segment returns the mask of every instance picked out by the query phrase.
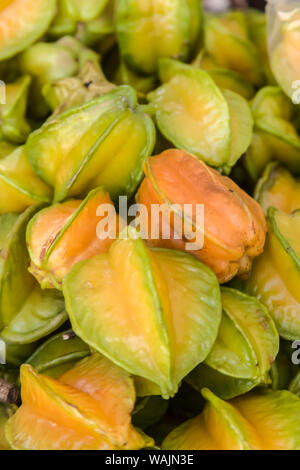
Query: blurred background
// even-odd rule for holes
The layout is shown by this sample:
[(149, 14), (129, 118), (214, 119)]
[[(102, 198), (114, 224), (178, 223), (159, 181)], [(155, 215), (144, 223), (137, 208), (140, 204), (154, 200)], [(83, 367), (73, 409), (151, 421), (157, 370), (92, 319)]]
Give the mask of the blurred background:
[(266, 3), (266, 1), (262, 0), (204, 0), (204, 4), (206, 9), (208, 10), (217, 11), (223, 11), (233, 7), (236, 8), (244, 8), (248, 6), (263, 10), (264, 10)]

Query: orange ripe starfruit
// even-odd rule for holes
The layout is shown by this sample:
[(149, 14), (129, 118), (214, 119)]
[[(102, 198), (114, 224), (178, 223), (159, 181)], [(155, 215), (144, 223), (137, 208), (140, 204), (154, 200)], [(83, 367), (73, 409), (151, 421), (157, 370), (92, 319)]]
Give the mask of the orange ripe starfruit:
[[(58, 203), (39, 212), (33, 218), (28, 225), (26, 239), (31, 261), (30, 271), (40, 283), (43, 288), (61, 288), (62, 279), (77, 262), (91, 257), (97, 254), (107, 252), (110, 246), (119, 233), (119, 218), (108, 194), (98, 187), (90, 193), (84, 200), (69, 200), (62, 203)], [(102, 219), (106, 218), (106, 214), (111, 223), (110, 227), (114, 229), (115, 233), (107, 233), (102, 235), (98, 233), (98, 225)], [(101, 211), (97, 212), (100, 207)]]
[[(178, 219), (182, 226), (189, 225), (195, 237), (201, 230), (204, 236), (204, 241), (202, 249), (189, 251), (210, 267), (216, 274), (221, 283), (227, 282), (236, 275), (244, 277), (250, 272), (252, 260), (263, 251), (266, 233), (266, 222), (260, 206), (228, 177), (222, 175), (194, 156), (184, 151), (172, 149), (168, 150), (157, 156), (149, 158), (146, 162), (145, 167), (146, 176), (137, 195), (137, 202), (147, 207), (149, 215), (153, 205), (163, 204), (169, 208), (168, 221), (163, 213), (159, 223), (160, 234), (157, 240), (149, 236), (150, 245), (185, 250), (187, 241), (184, 234), (179, 237), (175, 223)], [(204, 224), (198, 224), (195, 216), (197, 208), (201, 203), (204, 207)], [(165, 240), (161, 233), (164, 226), (170, 224), (170, 238)], [(184, 209), (185, 204), (192, 205), (192, 216), (187, 217)], [(151, 218), (148, 222), (152, 234)]]
[(57, 380), (53, 379), (48, 376), (37, 373), (33, 367), (27, 364), (21, 367), (21, 382), (22, 404), (16, 413), (8, 422), (6, 426), (6, 435), (11, 448), (18, 450), (136, 450), (153, 444), (152, 440), (139, 433), (131, 424), (131, 413), (134, 407), (135, 399), (135, 393), (133, 382), (129, 374), (99, 354), (95, 354), (82, 360)]

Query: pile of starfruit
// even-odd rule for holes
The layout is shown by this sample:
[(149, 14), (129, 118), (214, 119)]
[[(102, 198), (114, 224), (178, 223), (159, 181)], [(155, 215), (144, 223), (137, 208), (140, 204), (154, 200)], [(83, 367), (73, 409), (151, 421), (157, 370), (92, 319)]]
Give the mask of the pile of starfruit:
[(1, 0), (0, 13), (0, 450), (300, 450), (300, 0), (270, 2), (267, 15), (255, 9), (231, 10), (217, 13), (203, 8), (200, 0)]

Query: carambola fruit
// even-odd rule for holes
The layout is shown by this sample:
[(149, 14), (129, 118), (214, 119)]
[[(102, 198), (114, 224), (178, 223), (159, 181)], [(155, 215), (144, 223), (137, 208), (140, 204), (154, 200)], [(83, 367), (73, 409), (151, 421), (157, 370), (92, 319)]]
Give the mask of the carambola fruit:
[(0, 7), (0, 61), (7, 59), (22, 51), (42, 36), (48, 28), (56, 12), (56, 0), (2, 0)]
[(69, 15), (76, 21), (80, 21), (84, 22), (94, 20), (102, 12), (109, 0), (85, 0), (84, 2), (81, 0), (65, 0), (65, 4)]
[(0, 160), (5, 157), (11, 153), (16, 149), (18, 145), (12, 143), (4, 140), (1, 140), (0, 143)]
[[(20, 358), (26, 359), (32, 352), (31, 344), (50, 333), (54, 331), (66, 321), (67, 317), (62, 296), (58, 291), (42, 291), (37, 283), (28, 271), (29, 259), (25, 242), (25, 232), (27, 223), (37, 210), (38, 206), (32, 206), (20, 215), (9, 213), (0, 216), (0, 248), (1, 252), (0, 261), (0, 330), (1, 339), (6, 343), (7, 362), (18, 364)], [(22, 345), (30, 345), (27, 347)]]
[[(290, 7), (290, 11), (280, 17), (281, 24), (280, 31), (277, 31), (277, 44), (272, 48), (271, 45), (271, 41), (274, 41), (274, 37), (276, 31), (269, 31), (270, 49), (270, 58), (272, 70), (279, 84), (285, 93), (292, 99), (299, 103), (299, 99), (300, 59), (299, 42), (300, 44), (300, 28), (299, 24), (300, 18), (300, 11), (299, 4), (296, 2), (286, 6)], [(276, 13), (279, 17), (279, 12)]]
[(0, 214), (11, 213), (9, 212), (19, 213), (33, 205), (47, 203), (51, 202), (53, 192), (51, 188), (46, 184), (37, 176), (29, 162), (25, 146), (18, 147), (0, 160), (0, 191), (1, 195), (0, 202)]
[(29, 88), (32, 79), (28, 76), (24, 76), (13, 83), (7, 84), (5, 88), (5, 104), (0, 104), (0, 139), (7, 140), (16, 144), (21, 144), (25, 142), (31, 130), (25, 116), (27, 105), (27, 100)]
[(116, 17), (116, 28), (121, 55), (126, 64), (138, 73), (145, 75), (153, 75), (157, 70), (159, 58), (164, 57), (176, 58), (185, 61), (190, 58), (199, 39), (202, 23), (201, 0), (119, 0), (117, 4)]
[(38, 374), (32, 366), (24, 364), (21, 368), (21, 384), (22, 404), (14, 416), (6, 424), (6, 436), (12, 448), (23, 450), (134, 450), (153, 445), (153, 441), (137, 431), (131, 424), (131, 413), (134, 407), (135, 399), (135, 393), (132, 379), (129, 374), (104, 357), (94, 354), (79, 362), (57, 380), (51, 378), (46, 375)]
[(266, 384), (270, 382), (269, 373), (271, 366), (275, 359), (279, 349), (279, 337), (274, 323), (266, 308), (256, 298), (248, 296), (234, 289), (221, 288), (223, 311), (221, 323), (216, 342), (206, 359), (204, 364), (213, 370), (209, 371), (201, 364), (186, 377), (187, 382), (199, 391), (204, 387), (210, 386), (213, 392), (226, 399), (232, 398), (249, 390), (259, 384)]
[(136, 92), (131, 87), (121, 86), (101, 97), (75, 108), (69, 110), (59, 115), (53, 120), (46, 121), (41, 128), (31, 134), (27, 142), (26, 147), (30, 161), (38, 175), (54, 189), (54, 202), (61, 201), (69, 197), (79, 196), (98, 186), (102, 186), (114, 200), (121, 194), (131, 196), (142, 179), (144, 161), (152, 152), (155, 141), (155, 130), (154, 125), (150, 117), (137, 102)]
[(120, 239), (114, 242), (107, 254), (101, 254), (77, 264), (63, 280), (63, 290), (73, 330), (88, 344), (132, 374), (148, 381), (158, 388), (158, 392), (166, 398), (175, 394), (179, 383), (194, 367), (206, 358), (216, 338), (221, 316), (220, 292), (216, 277), (210, 269), (188, 254), (174, 250), (160, 249), (149, 250), (131, 226), (127, 231), (120, 234)]
[(220, 67), (229, 68), (239, 73), (245, 78), (249, 80), (255, 85), (262, 85), (264, 78), (263, 71), (258, 53), (254, 45), (251, 41), (249, 34), (246, 20), (242, 12), (238, 11), (226, 13), (222, 15), (207, 15), (204, 24), (204, 47), (207, 52), (217, 63)]
[(262, 176), (258, 182), (256, 187), (254, 196), (263, 209), (265, 214), (267, 214), (268, 208), (273, 206), (284, 212), (290, 213), (297, 209), (300, 209), (300, 183), (299, 178), (294, 178), (291, 173), (277, 162), (273, 162), (268, 164)]
[(300, 331), (299, 281), (300, 265), (299, 241), (300, 231), (300, 212), (298, 209), (289, 215), (273, 207), (268, 209), (268, 219), (269, 231), (264, 252), (254, 263), (250, 278), (244, 284), (242, 288), (252, 295), (256, 296), (260, 301), (266, 305), (275, 322), (280, 335), (287, 340), (295, 340), (299, 339)]
[(259, 90), (252, 101), (252, 108), (254, 119), (254, 133), (252, 142), (246, 154), (246, 166), (251, 176), (255, 181), (260, 176), (267, 164), (271, 161), (275, 160), (279, 161), (289, 168), (293, 172), (300, 174), (300, 138), (292, 121), (295, 110), (291, 102), (282, 92), (278, 87), (267, 86)]
[[(74, 265), (80, 261), (91, 257), (97, 254), (107, 252), (119, 232), (119, 219), (109, 196), (103, 189), (98, 188), (91, 191), (83, 201), (72, 199), (62, 203), (58, 203), (44, 209), (36, 214), (28, 224), (26, 237), (29, 253), (31, 260), (30, 271), (36, 278), (43, 288), (61, 288), (62, 280)], [(109, 227), (107, 235), (99, 233), (98, 226), (106, 215), (108, 215), (108, 223), (114, 233), (110, 234)]]
[(70, 330), (68, 330), (63, 332), (56, 334), (45, 341), (42, 345), (37, 348), (31, 356), (27, 358), (26, 363), (31, 365), (38, 373), (44, 374), (53, 378), (58, 378), (75, 365), (80, 360), (90, 355), (90, 350), (88, 346)]
[(52, 81), (74, 76), (78, 71), (78, 58), (75, 52), (64, 44), (59, 42), (53, 43), (39, 42), (26, 49), (21, 55), (19, 60), (21, 72), (32, 77), (32, 82), (29, 106), (34, 115), (38, 117), (44, 117), (49, 113), (49, 109), (42, 95), (42, 88), (44, 84)]
[(203, 389), (202, 394), (208, 401), (202, 414), (184, 423), (169, 434), (162, 444), (163, 450), (291, 450), (300, 450), (300, 399), (295, 395), (287, 391), (276, 391), (264, 390), (250, 393), (244, 396), (236, 398), (228, 402), (223, 401), (207, 389)]
[(106, 35), (114, 32), (113, 15), (114, 5), (114, 1), (106, 0), (88, 0), (83, 2), (82, 0), (58, 0), (57, 5), (57, 13), (48, 31), (50, 37), (58, 38), (66, 35), (70, 35), (74, 36), (84, 44), (89, 45), (96, 43)]
[[(165, 204), (169, 210), (169, 217), (162, 215), (162, 221), (158, 223), (159, 236), (156, 240), (150, 236), (148, 241), (151, 245), (185, 250), (188, 240), (184, 238), (185, 230), (178, 233), (178, 229), (184, 224), (191, 229), (189, 235), (203, 235), (204, 243), (202, 249), (189, 251), (210, 267), (217, 275), (221, 283), (227, 282), (236, 275), (245, 276), (250, 272), (252, 260), (263, 251), (266, 231), (266, 223), (260, 206), (228, 177), (221, 175), (196, 157), (183, 151), (177, 150), (169, 150), (157, 156), (151, 158), (146, 161), (145, 168), (146, 176), (137, 194), (137, 202), (146, 206), (148, 210), (149, 220), (149, 234), (151, 227), (151, 204)], [(204, 225), (197, 220), (197, 205), (204, 205)], [(165, 224), (170, 226), (171, 235), (168, 240), (163, 238), (163, 228)], [(185, 213), (183, 204), (189, 204), (193, 207), (190, 221), (190, 215)]]
[(163, 85), (148, 95), (148, 99), (154, 107), (157, 124), (162, 134), (178, 148), (183, 149), (196, 155), (210, 165), (221, 168), (224, 172), (229, 173), (231, 168), (247, 149), (251, 142), (253, 122), (251, 111), (247, 101), (235, 92), (227, 89), (219, 89), (209, 74), (204, 70), (169, 59), (162, 59), (159, 64), (159, 75)]
[(231, 69), (222, 67), (218, 65), (218, 64), (212, 57), (208, 55), (204, 48), (202, 49), (193, 61), (191, 65), (198, 67), (207, 71), (211, 76), (219, 88), (223, 89), (223, 88), (231, 90), (239, 94), (248, 100), (253, 97), (255, 93), (255, 89), (251, 82), (237, 72)]

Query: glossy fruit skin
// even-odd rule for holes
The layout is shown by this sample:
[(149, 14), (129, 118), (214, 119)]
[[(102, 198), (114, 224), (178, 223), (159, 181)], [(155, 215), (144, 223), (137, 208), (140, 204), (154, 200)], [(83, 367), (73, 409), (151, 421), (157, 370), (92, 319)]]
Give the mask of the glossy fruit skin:
[[(4, 1), (4, 6), (0, 6), (0, 61), (5, 60), (24, 50), (43, 35), (48, 28), (56, 12), (56, 0), (13, 0), (8, 2)], [(9, 31), (9, 24), (13, 30)]]
[(1, 159), (12, 153), (12, 151), (16, 149), (17, 145), (16, 145), (4, 140), (1, 140), (0, 143), (0, 159)]
[[(231, 180), (227, 177), (223, 176), (192, 155), (180, 150), (169, 150), (148, 160), (145, 165), (145, 172), (146, 176), (137, 194), (137, 202), (146, 206), (151, 214), (151, 204), (179, 204), (182, 208), (183, 204), (204, 204), (205, 229), (204, 238), (204, 244), (202, 249), (191, 253), (213, 269), (221, 283), (227, 282), (235, 276), (247, 276), (251, 268), (252, 259), (262, 253), (265, 240), (266, 228), (266, 223), (260, 206)], [(182, 237), (178, 240), (172, 230), (170, 240), (148, 240), (152, 246), (160, 246), (179, 249), (185, 249), (185, 241)], [(225, 231), (224, 218), (227, 222)], [(193, 231), (197, 230), (194, 225)], [(183, 219), (181, 212), (179, 216)]]
[(231, 90), (218, 87), (209, 73), (192, 65), (188, 65), (172, 59), (159, 59), (159, 77), (163, 84), (158, 88), (147, 95), (148, 100), (155, 110), (155, 119), (160, 132), (179, 149), (183, 149), (195, 155), (208, 164), (219, 168), (221, 172), (228, 174), (233, 166), (250, 145), (252, 137), (253, 120), (251, 110), (247, 101), (237, 93)]
[(271, 162), (266, 168), (256, 187), (254, 196), (263, 209), (265, 214), (267, 214), (269, 208), (274, 207), (285, 212), (290, 213), (300, 208), (300, 182), (298, 178), (294, 178), (292, 174), (285, 168), (276, 162)]
[(122, 57), (126, 64), (135, 71), (143, 75), (154, 75), (157, 70), (159, 57), (173, 57), (184, 61), (189, 59), (199, 39), (202, 23), (201, 1), (189, 0), (147, 0), (119, 0), (117, 6), (117, 21), (116, 25), (118, 40)]
[(40, 42), (33, 45), (24, 51), (19, 59), (21, 72), (31, 76), (33, 81), (30, 96), (30, 110), (35, 116), (41, 118), (46, 117), (49, 113), (49, 109), (42, 96), (42, 88), (45, 83), (64, 78), (74, 76), (78, 70), (78, 59), (76, 55), (71, 49), (60, 43), (52, 43)]
[(131, 423), (131, 413), (133, 409), (135, 400), (135, 393), (132, 380), (126, 372), (114, 365), (107, 359), (97, 354), (93, 354), (79, 362), (57, 380), (51, 378), (46, 375), (38, 374), (33, 367), (24, 363), (21, 368), (21, 382), (22, 404), (17, 413), (6, 423), (6, 436), (13, 449), (34, 450), (134, 450), (153, 445), (153, 441), (135, 430)]
[(277, 32), (275, 28), (272, 38), (272, 31), (269, 32), (269, 36), (270, 64), (275, 77), (280, 86), (286, 95), (293, 99), (299, 97), (299, 93), (294, 85), (299, 79), (300, 68), (299, 67), (299, 61), (300, 57), (299, 50), (300, 31), (299, 26), (300, 10), (298, 4), (288, 6), (290, 7), (289, 15), (276, 21), (280, 22)]
[[(212, 271), (193, 257), (185, 253), (164, 249), (149, 250), (131, 226), (128, 231), (120, 234), (120, 239), (113, 243), (108, 253), (99, 255), (75, 265), (63, 281), (63, 290), (73, 330), (89, 345), (135, 376), (135, 385), (139, 396), (158, 394), (166, 398), (174, 395), (182, 378), (208, 355), (217, 334), (221, 313), (220, 294), (217, 279)], [(135, 325), (139, 325), (138, 332)]]
[(184, 423), (169, 434), (162, 444), (164, 450), (278, 450), (300, 450), (300, 430), (299, 425), (300, 399), (288, 391), (277, 391), (263, 390), (250, 393), (227, 402), (223, 401), (207, 389), (203, 389), (202, 394), (208, 401), (202, 414)]
[(27, 107), (29, 89), (31, 82), (30, 76), (25, 76), (18, 79), (16, 82), (7, 84), (5, 89), (6, 99), (6, 104), (0, 104), (0, 117), (1, 121), (0, 130), (0, 139), (7, 140), (13, 144), (21, 144), (25, 142), (31, 130), (30, 126), (27, 121), (25, 116)]
[(258, 53), (249, 36), (246, 20), (241, 11), (232, 11), (221, 15), (208, 15), (204, 24), (205, 49), (220, 67), (232, 69), (240, 74), (245, 78), (255, 85), (262, 85), (264, 78), (263, 71)]
[(14, 213), (18, 214), (24, 211), (33, 205), (49, 203), (52, 198), (52, 189), (37, 176), (29, 162), (25, 146), (18, 146), (0, 160), (0, 189), (1, 193), (0, 208), (0, 214)]
[(38, 373), (42, 373), (55, 379), (60, 377), (74, 366), (80, 360), (90, 355), (90, 348), (78, 337), (70, 330), (69, 330), (58, 333), (52, 336), (39, 346), (30, 357), (26, 358), (26, 364), (30, 364)]
[[(54, 187), (54, 202), (81, 195), (99, 186), (108, 191), (112, 199), (117, 199), (120, 194), (131, 197), (142, 178), (144, 161), (152, 152), (155, 142), (155, 129), (151, 118), (137, 102), (137, 98), (135, 90), (127, 86), (123, 86), (78, 107), (72, 108), (59, 115), (53, 120), (46, 121), (42, 127), (30, 135), (26, 147), (30, 161), (37, 174), (45, 181)], [(123, 147), (126, 140), (127, 145)]]
[[(76, 77), (85, 74), (86, 63), (90, 62), (100, 68), (99, 62), (100, 58), (96, 52), (86, 47), (76, 39), (70, 36), (66, 36), (55, 42), (38, 42), (23, 52), (19, 59), (21, 73), (29, 75), (32, 79), (32, 85), (30, 91), (29, 110), (34, 117), (39, 118), (44, 118), (48, 116), (52, 107), (53, 98), (48, 97), (49, 92), (48, 89), (57, 84), (70, 83), (70, 93), (76, 91), (76, 87), (80, 86), (77, 81), (73, 82)], [(86, 101), (83, 97), (74, 102), (73, 106), (82, 104)], [(87, 83), (93, 77), (86, 77)], [(88, 92), (88, 88), (84, 91)]]
[(250, 278), (244, 283), (242, 283), (241, 288), (251, 295), (256, 296), (262, 303), (266, 305), (275, 322), (277, 328), (281, 337), (288, 340), (293, 341), (299, 339), (300, 329), (300, 314), (297, 285), (299, 276), (299, 261), (297, 249), (297, 244), (293, 238), (297, 236), (299, 221), (299, 209), (291, 214), (286, 214), (271, 206), (268, 211), (268, 226), (269, 232), (264, 253), (255, 261)]
[[(109, 248), (118, 235), (120, 227), (120, 220), (109, 196), (101, 187), (90, 192), (84, 200), (70, 200), (50, 206), (37, 213), (28, 224), (26, 236), (27, 245), (31, 260), (30, 271), (36, 278), (43, 288), (54, 288), (61, 289), (63, 278), (76, 263), (100, 253), (108, 252)], [(108, 218), (115, 228), (115, 233), (105, 238), (101, 239), (97, 230), (98, 225), (104, 217), (105, 213), (101, 217), (98, 211), (100, 207), (108, 208), (112, 211)]]
[(1, 257), (0, 268), (0, 301), (1, 311), (0, 328), (8, 324), (14, 316), (15, 312), (21, 308), (32, 288), (34, 284), (34, 280), (27, 270), (29, 258), (26, 249), (25, 236), (25, 232), (27, 224), (30, 219), (38, 209), (38, 206), (27, 209), (22, 215), (12, 214), (6, 214), (1, 216), (1, 252), (6, 255)]
[(245, 164), (251, 177), (255, 182), (261, 176), (267, 164), (274, 160), (280, 162), (295, 174), (299, 174), (300, 170), (300, 137), (297, 132), (297, 129), (293, 121), (293, 117), (295, 110), (291, 101), (284, 94), (279, 87), (273, 86), (267, 86), (260, 89), (252, 100), (251, 104), (254, 120), (254, 132), (252, 142), (246, 153)]
[(222, 295), (223, 311), (221, 323), (217, 339), (210, 353), (203, 364), (199, 365), (186, 377), (186, 381), (198, 391), (207, 386), (222, 399), (230, 399), (243, 394), (260, 384), (266, 385), (270, 383), (269, 372), (279, 350), (279, 336), (274, 323), (265, 306), (258, 302), (256, 298), (248, 296), (234, 289), (223, 287), (221, 291)]
[(67, 35), (71, 35), (87, 46), (96, 45), (106, 36), (113, 35), (115, 31), (114, 22), (114, 2), (106, 0), (89, 0), (86, 2), (75, 0), (58, 0), (57, 9), (57, 13), (47, 32), (51, 38), (60, 38)]
[(0, 260), (0, 339), (5, 342), (7, 363), (19, 365), (32, 353), (36, 346), (36, 342), (59, 328), (67, 319), (64, 302), (61, 294), (56, 291), (42, 291), (28, 271), (29, 256), (26, 249), (25, 232), (28, 221), (38, 210), (40, 206), (32, 206), (20, 215), (12, 213), (0, 215), (0, 244), (2, 256)]

